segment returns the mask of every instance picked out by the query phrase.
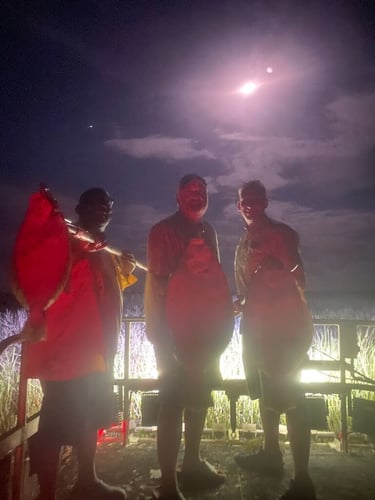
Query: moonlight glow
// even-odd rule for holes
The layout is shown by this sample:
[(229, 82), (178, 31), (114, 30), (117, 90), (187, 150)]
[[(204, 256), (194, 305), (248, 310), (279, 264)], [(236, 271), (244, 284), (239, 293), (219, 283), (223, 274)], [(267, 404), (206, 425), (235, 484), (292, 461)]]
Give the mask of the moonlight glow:
[(252, 94), (259, 88), (259, 84), (258, 84), (254, 82), (246, 82), (245, 84), (238, 89), (238, 93), (243, 94), (241, 95), (247, 96)]

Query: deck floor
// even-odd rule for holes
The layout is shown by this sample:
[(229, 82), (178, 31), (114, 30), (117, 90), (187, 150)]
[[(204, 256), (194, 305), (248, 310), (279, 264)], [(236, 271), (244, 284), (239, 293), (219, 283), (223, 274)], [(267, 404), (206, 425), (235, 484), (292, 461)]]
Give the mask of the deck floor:
[[(366, 446), (351, 447), (349, 454), (345, 454), (337, 450), (337, 443), (312, 443), (310, 465), (311, 475), (316, 486), (318, 500), (375, 500), (375, 454), (373, 448)], [(202, 441), (202, 455), (225, 471), (228, 479), (223, 486), (216, 490), (195, 493), (182, 490), (188, 500), (276, 500), (285, 491), (292, 473), (292, 461), (289, 444), (283, 444), (284, 451), (285, 471), (284, 476), (279, 480), (252, 474), (247, 474), (237, 467), (233, 459), (235, 454), (244, 450), (245, 443), (239, 442), (211, 440), (213, 441)], [(97, 467), (101, 478), (113, 485), (121, 486), (126, 489), (129, 500), (150, 499), (152, 490), (158, 483), (157, 477), (159, 473), (155, 439), (139, 439), (125, 447), (117, 443), (101, 444), (97, 452)], [(58, 500), (65, 500), (68, 496), (68, 492), (75, 479), (76, 471), (75, 460), (66, 454), (60, 476)]]

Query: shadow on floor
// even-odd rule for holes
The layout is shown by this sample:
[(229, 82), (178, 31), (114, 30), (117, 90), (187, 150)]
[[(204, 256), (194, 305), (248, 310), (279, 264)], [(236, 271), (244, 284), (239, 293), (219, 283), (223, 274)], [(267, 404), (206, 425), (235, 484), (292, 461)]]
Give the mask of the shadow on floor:
[[(336, 450), (334, 443), (317, 444), (313, 443), (311, 449), (310, 469), (312, 478), (316, 486), (318, 500), (375, 500), (375, 452), (369, 447), (364, 447), (353, 450), (347, 455)], [(235, 465), (234, 458), (235, 454), (244, 450), (243, 443), (224, 441), (203, 441), (201, 448), (203, 457), (223, 469), (227, 476), (227, 482), (217, 490), (191, 493), (184, 491), (187, 500), (277, 500), (287, 487), (293, 470), (291, 453), (288, 444), (284, 445), (285, 474), (281, 479), (274, 479), (244, 472)], [(127, 492), (129, 500), (142, 500), (150, 499), (152, 490), (158, 483), (159, 468), (154, 440), (140, 440), (123, 448), (118, 444), (103, 444), (98, 447), (97, 458), (97, 469), (101, 478), (112, 485), (122, 486)], [(75, 460), (66, 454), (60, 476), (58, 500), (67, 500), (69, 489), (74, 482), (76, 474)]]

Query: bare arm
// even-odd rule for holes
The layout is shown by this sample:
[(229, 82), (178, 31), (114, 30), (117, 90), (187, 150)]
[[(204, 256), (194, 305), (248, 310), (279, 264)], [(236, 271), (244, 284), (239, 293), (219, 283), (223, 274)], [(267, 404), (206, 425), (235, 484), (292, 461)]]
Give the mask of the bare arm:
[(285, 269), (289, 271), (299, 286), (303, 289), (305, 288), (306, 280), (305, 273), (300, 253), (299, 244), (299, 237), (297, 233), (293, 230), (289, 232), (284, 232), (281, 234), (280, 253), (280, 259)]
[(167, 325), (165, 308), (167, 290), (170, 276), (170, 267), (168, 235), (164, 227), (157, 226), (152, 228), (149, 235), (147, 244), (148, 270), (146, 278), (144, 297), (144, 303), (147, 335), (151, 343), (166, 346), (171, 346), (171, 337)]

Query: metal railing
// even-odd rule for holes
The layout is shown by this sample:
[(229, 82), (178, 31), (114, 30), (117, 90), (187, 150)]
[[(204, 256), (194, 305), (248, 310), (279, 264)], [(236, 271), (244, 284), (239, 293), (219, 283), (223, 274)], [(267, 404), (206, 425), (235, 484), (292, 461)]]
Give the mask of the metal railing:
[[(338, 372), (338, 382), (302, 382), (301, 384), (306, 394), (336, 394), (340, 397), (341, 443), (342, 451), (348, 452), (348, 416), (351, 412), (351, 395), (353, 390), (371, 391), (375, 392), (375, 381), (365, 377), (359, 377), (355, 369), (354, 361), (358, 353), (356, 333), (359, 327), (375, 328), (375, 321), (345, 320), (337, 320), (320, 319), (314, 321), (314, 326), (331, 326), (337, 328), (339, 339), (339, 351), (337, 359), (321, 360), (308, 360), (301, 369), (311, 369), (323, 371)], [(143, 318), (125, 318), (125, 324), (124, 379), (115, 379), (115, 384), (123, 389), (123, 414), (125, 419), (129, 419), (130, 403), (129, 393), (140, 391), (152, 391), (158, 389), (158, 379), (150, 379), (130, 378), (129, 368), (130, 336), (130, 324), (144, 322)], [(236, 403), (240, 395), (248, 395), (246, 379), (226, 379), (217, 384), (213, 390), (225, 391), (230, 403), (230, 415), (232, 432), (236, 427)]]
[[(368, 391), (375, 391), (375, 382), (369, 379), (367, 384), (355, 379), (354, 360), (356, 356), (353, 350), (353, 340), (356, 336), (357, 328), (361, 326), (368, 327), (375, 327), (375, 321), (339, 320), (339, 321), (321, 319), (314, 321), (314, 325), (337, 325), (340, 339), (339, 359), (323, 361), (309, 361), (304, 368), (313, 368), (323, 370), (337, 371), (339, 375), (339, 382), (309, 382), (303, 384), (306, 393), (333, 394), (338, 394), (341, 402), (340, 407), (342, 443), (342, 449), (344, 453), (348, 451), (348, 405), (351, 401), (352, 390), (357, 389)], [(38, 421), (38, 413), (26, 419), (27, 381), (24, 372), (21, 352), (21, 361), (18, 403), (17, 423), (15, 427), (6, 433), (0, 436), (0, 461), (10, 455), (10, 473), (11, 481), (4, 491), (6, 500), (24, 500), (23, 484), (26, 441), (37, 431)], [(130, 324), (135, 323), (144, 323), (144, 318), (124, 318), (125, 328), (125, 343), (123, 364), (124, 370), (124, 378), (115, 380), (113, 384), (122, 388), (122, 411), (124, 419), (128, 419), (130, 411), (130, 393), (136, 391), (158, 390), (158, 379), (148, 379), (130, 378)], [(225, 391), (230, 401), (231, 428), (236, 428), (236, 403), (239, 396), (248, 394), (245, 379), (233, 379), (220, 382), (213, 390)], [(352, 381), (348, 382), (348, 372)]]

